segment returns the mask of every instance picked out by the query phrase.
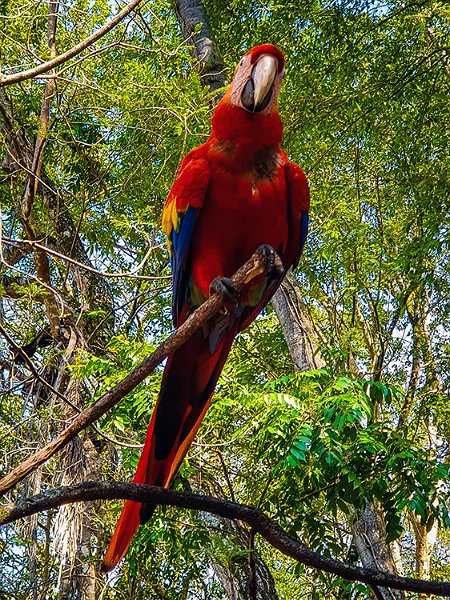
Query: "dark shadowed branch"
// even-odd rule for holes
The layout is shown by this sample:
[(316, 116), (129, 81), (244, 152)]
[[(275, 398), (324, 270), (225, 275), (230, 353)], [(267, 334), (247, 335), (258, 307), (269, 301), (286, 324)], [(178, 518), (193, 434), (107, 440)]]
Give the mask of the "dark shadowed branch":
[(326, 558), (308, 548), (287, 532), (261, 511), (250, 506), (212, 497), (189, 493), (182, 493), (154, 486), (116, 482), (85, 482), (81, 484), (48, 490), (44, 493), (33, 496), (14, 506), (2, 506), (0, 513), (0, 526), (34, 514), (74, 502), (114, 499), (123, 499), (167, 505), (207, 512), (224, 518), (242, 521), (246, 523), (276, 549), (303, 564), (354, 581), (359, 581), (368, 584), (426, 594), (433, 594), (443, 597), (450, 597), (450, 583), (427, 581), (398, 576), (390, 573), (350, 565), (334, 559)]

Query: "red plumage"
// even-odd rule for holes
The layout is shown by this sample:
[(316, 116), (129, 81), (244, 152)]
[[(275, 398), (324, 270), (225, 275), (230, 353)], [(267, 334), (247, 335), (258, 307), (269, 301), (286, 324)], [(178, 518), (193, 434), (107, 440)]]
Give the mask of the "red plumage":
[[(208, 297), (210, 284), (214, 278), (231, 277), (262, 243), (272, 246), (281, 257), (285, 271), (298, 262), (306, 234), (309, 193), (305, 175), (297, 165), (290, 163), (280, 147), (282, 128), (277, 106), (277, 100), (284, 69), (284, 55), (275, 47), (268, 44), (255, 48), (244, 56), (236, 70), (234, 80), (214, 112), (211, 135), (205, 144), (191, 151), (185, 158), (167, 199), (163, 214), (163, 227), (169, 238), (173, 275), (173, 312), (175, 325), (181, 324), (194, 309)], [(209, 405), (216, 383), (237, 333), (249, 324), (263, 308), (279, 285), (283, 275), (276, 273), (254, 280), (240, 295), (236, 309), (217, 316), (170, 357), (166, 364), (160, 393), (150, 424), (134, 482), (169, 486), (195, 435)], [(104, 570), (112, 569), (123, 557), (139, 524), (149, 519), (155, 507), (127, 501), (103, 562)]]

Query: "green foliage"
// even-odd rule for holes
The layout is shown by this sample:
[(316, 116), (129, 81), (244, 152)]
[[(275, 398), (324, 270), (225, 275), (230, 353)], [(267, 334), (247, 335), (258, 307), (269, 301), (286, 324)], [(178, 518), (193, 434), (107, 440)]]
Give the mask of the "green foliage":
[[(293, 389), (300, 413), (304, 416), (303, 401), (311, 403), (302, 390), (302, 380), (312, 378), (315, 383), (315, 414), (302, 425), (286, 459), (286, 465), (294, 469), (295, 474), (307, 496), (323, 494), (326, 508), (336, 516), (338, 510), (349, 516), (355, 515), (355, 509), (363, 509), (368, 501), (378, 501), (385, 515), (388, 542), (397, 539), (402, 532), (401, 517), (406, 508), (417, 513), (423, 525), (430, 528), (437, 517), (447, 528), (450, 524), (446, 498), (439, 488), (449, 475), (449, 464), (429, 456), (429, 451), (401, 434), (391, 423), (373, 421), (375, 398), (383, 398), (398, 393), (382, 384), (368, 386), (365, 380), (353, 380), (347, 377), (332, 377), (326, 370), (298, 375)], [(435, 505), (439, 494), (439, 504)]]
[[(284, 145), (290, 157), (306, 169), (312, 190), (311, 230), (298, 277), (327, 368), (293, 376), (286, 346), (274, 313), (270, 307), (236, 342), (199, 435), (176, 480), (177, 489), (194, 489), (257, 505), (319, 552), (357, 562), (351, 540), (351, 522), (368, 501), (379, 503), (384, 513), (388, 538), (400, 542), (406, 573), (415, 571), (410, 517), (416, 515), (425, 529), (440, 524), (431, 575), (449, 579), (448, 448), (450, 437), (448, 393), (450, 368), (449, 227), (449, 200), (448, 7), (446, 2), (390, 2), (295, 0), (279, 2), (207, 0), (205, 4), (220, 49), (230, 70), (244, 51), (259, 42), (277, 43), (287, 55), (287, 69), (279, 104), (285, 128)], [(86, 342), (65, 370), (73, 385), (82, 386), (81, 403), (87, 406), (118, 381), (171, 331), (168, 255), (159, 225), (162, 206), (182, 156), (208, 137), (212, 95), (203, 90), (196, 63), (183, 39), (172, 2), (154, 0), (144, 5), (97, 44), (58, 69), (43, 160), (44, 181), (58, 194), (57, 210), (38, 194), (32, 207), (37, 237), (57, 246), (64, 234), (57, 226), (66, 210), (94, 267), (101, 271), (145, 275), (147, 279), (97, 277), (107, 288), (111, 303), (93, 302), (83, 274), (56, 257), (50, 258), (50, 277), (72, 322), (80, 328)], [(170, 509), (160, 510), (148, 527), (141, 529), (111, 589), (102, 589), (103, 598), (226, 598), (211, 566), (247, 556), (248, 547), (218, 523), (213, 526), (198, 515)], [(21, 365), (12, 365), (11, 347), (1, 339), (0, 435), (4, 473), (55, 435), (69, 414)], [(103, 478), (129, 478), (133, 474), (161, 377), (160, 369), (97, 424), (99, 431), (85, 436), (95, 441)], [(38, 518), (36, 547), (29, 544), (30, 528), (8, 528), (0, 545), (1, 592), (16, 598), (29, 598), (31, 579), (50, 598), (57, 597), (59, 558), (51, 543), (54, 515)], [(0, 57), (3, 73), (21, 70), (49, 58), (46, 3), (10, 0), (0, 3)], [(17, 344), (26, 345), (49, 324), (32, 254), (28, 254), (3, 271), (0, 278), (0, 318)], [(368, 590), (294, 564), (256, 540), (258, 550), (273, 571), (280, 600), (298, 597), (367, 598)], [(104, 24), (117, 8), (105, 0), (75, 0), (59, 6), (57, 52), (63, 52)], [(37, 78), (6, 89), (18, 127), (33, 142), (37, 135), (45, 80)], [(2, 237), (25, 237), (19, 206), (27, 173), (15, 164), (0, 174)], [(98, 562), (121, 506), (100, 507), (92, 558)], [(50, 377), (65, 351), (43, 346), (32, 356), (40, 374)], [(56, 460), (41, 472), (39, 486), (44, 489), (62, 480)], [(1, 161), (11, 148), (0, 113)], [(106, 344), (100, 334), (113, 313), (114, 323)], [(102, 434), (122, 444), (112, 445)]]
[[(372, 420), (377, 399), (399, 395), (398, 390), (373, 382), (368, 386), (367, 381), (343, 376), (334, 376), (325, 369), (284, 377), (267, 385), (273, 391), (257, 399), (258, 388), (251, 394), (252, 415), (245, 419), (242, 407), (249, 405), (248, 391), (240, 394), (237, 402), (226, 400), (214, 407), (224, 419), (225, 406), (227, 415), (235, 413), (240, 429), (231, 447), (234, 453), (242, 435), (251, 435), (253, 441), (251, 453), (240, 466), (241, 474), (233, 477), (233, 483), (242, 495), (242, 501), (260, 497), (267, 482), (269, 486), (261, 500), (261, 507), (281, 521), (285, 526), (306, 536), (310, 544), (335, 555), (342, 552), (341, 543), (328, 533), (331, 521), (338, 522), (341, 512), (352, 520), (358, 509), (363, 509), (368, 501), (378, 502), (385, 514), (388, 540), (397, 539), (402, 532), (402, 523), (406, 512), (411, 509), (419, 516), (422, 524), (430, 528), (436, 518), (447, 528), (450, 524), (447, 506), (448, 498), (442, 482), (448, 480), (449, 468), (447, 463), (430, 455), (429, 449), (403, 435), (393, 423)], [(318, 505), (323, 516), (319, 519), (315, 516)], [(230, 429), (228, 418), (221, 429)], [(213, 413), (211, 418), (217, 428), (217, 416)], [(266, 473), (264, 481), (258, 480), (258, 474)], [(249, 480), (259, 487), (259, 491), (254, 490)]]

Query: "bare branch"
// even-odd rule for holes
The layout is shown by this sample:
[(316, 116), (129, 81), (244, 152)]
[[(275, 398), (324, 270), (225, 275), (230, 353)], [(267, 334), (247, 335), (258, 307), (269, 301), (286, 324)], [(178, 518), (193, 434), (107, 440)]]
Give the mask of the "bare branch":
[(26, 244), (32, 248), (36, 248), (64, 261), (76, 266), (79, 268), (106, 278), (129, 278), (145, 280), (149, 280), (169, 279), (171, 276), (151, 276), (137, 275), (136, 273), (143, 268), (149, 257), (152, 252), (162, 245), (150, 246), (149, 247), (144, 257), (138, 265), (128, 272), (113, 273), (111, 272), (103, 272), (88, 265), (80, 262), (68, 256), (50, 248), (34, 240), (18, 239), (14, 239), (3, 236), (3, 241), (8, 244), (17, 244), (21, 247)]
[(137, 7), (141, 0), (133, 0), (103, 26), (94, 33), (62, 54), (36, 67), (14, 74), (0, 76), (0, 87), (20, 82), (40, 75), (66, 62), (84, 50), (102, 37), (121, 22), (125, 17)]
[(68, 503), (112, 499), (127, 499), (139, 502), (173, 506), (207, 512), (224, 518), (242, 521), (246, 523), (276, 549), (303, 564), (344, 578), (351, 581), (360, 581), (367, 584), (419, 593), (432, 594), (442, 597), (450, 597), (450, 583), (420, 580), (347, 564), (338, 560), (326, 558), (311, 550), (287, 532), (260, 510), (252, 507), (209, 496), (189, 493), (182, 493), (160, 487), (120, 482), (99, 482), (89, 481), (77, 485), (58, 488), (30, 497), (15, 506), (1, 506), (0, 525), (4, 525), (39, 512), (56, 508)]

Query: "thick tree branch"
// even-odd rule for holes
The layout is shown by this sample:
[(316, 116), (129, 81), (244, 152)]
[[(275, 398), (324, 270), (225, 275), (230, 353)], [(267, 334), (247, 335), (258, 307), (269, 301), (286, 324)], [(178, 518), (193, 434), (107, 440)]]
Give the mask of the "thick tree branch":
[[(0, 496), (13, 487), (32, 471), (45, 462), (79, 433), (101, 417), (139, 384), (169, 355), (177, 349), (198, 330), (202, 327), (204, 323), (223, 308), (224, 302), (223, 297), (216, 292), (203, 304), (172, 334), (150, 355), (123, 379), (107, 392), (94, 404), (75, 417), (70, 426), (63, 431), (60, 435), (13, 470), (0, 481)], [(253, 255), (231, 278), (238, 291), (239, 291), (254, 278), (268, 270), (264, 253), (257, 250)]]
[(131, 12), (137, 7), (141, 0), (133, 0), (103, 26), (94, 33), (62, 54), (36, 67), (17, 73), (9, 75), (0, 75), (0, 87), (20, 82), (40, 75), (66, 62), (87, 48), (107, 33), (116, 26)]
[(308, 548), (287, 532), (260, 510), (252, 507), (212, 497), (189, 493), (181, 493), (159, 487), (140, 484), (133, 484), (121, 482), (91, 482), (53, 489), (31, 497), (13, 507), (1, 507), (0, 526), (34, 514), (74, 502), (114, 499), (128, 499), (136, 501), (153, 503), (203, 511), (225, 518), (243, 521), (275, 548), (284, 554), (308, 566), (331, 573), (352, 581), (360, 581), (367, 584), (420, 593), (434, 594), (441, 597), (450, 597), (450, 583), (419, 580), (370, 569), (349, 565), (338, 560), (326, 558)]
[[(183, 36), (186, 41), (192, 40), (195, 48), (192, 53), (198, 60), (201, 66), (201, 76), (203, 85), (213, 91), (224, 86), (226, 82), (226, 71), (224, 63), (214, 39), (212, 29), (207, 15), (201, 0), (176, 0), (175, 4), (177, 13)], [(200, 26), (199, 31), (196, 29)]]

